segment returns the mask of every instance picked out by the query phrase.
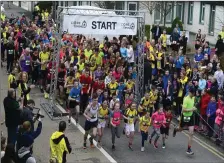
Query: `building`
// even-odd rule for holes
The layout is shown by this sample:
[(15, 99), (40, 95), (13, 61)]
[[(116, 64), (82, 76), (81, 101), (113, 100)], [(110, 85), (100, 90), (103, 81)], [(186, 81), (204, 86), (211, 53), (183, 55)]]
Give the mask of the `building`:
[[(218, 3), (218, 4), (210, 2), (192, 2), (194, 1), (186, 2), (164, 2), (167, 10), (165, 15), (163, 9), (165, 8), (161, 7), (157, 4), (158, 6), (155, 5), (155, 2), (147, 1), (142, 2), (132, 1), (117, 1), (114, 6), (109, 6), (113, 9), (119, 10), (144, 11), (146, 12), (145, 17), (145, 24), (153, 25), (159, 23), (163, 26), (164, 22), (163, 16), (166, 15), (166, 23), (165, 21), (166, 26), (171, 26), (172, 21), (177, 17), (179, 17), (183, 23), (184, 29), (185, 30), (189, 31), (190, 35), (190, 41), (194, 43), (195, 36), (199, 29), (201, 29), (202, 33), (206, 34), (207, 40), (209, 40), (210, 44), (216, 44), (217, 36), (221, 30), (222, 26), (224, 23), (224, 3)], [(58, 5), (63, 6), (72, 6), (91, 5), (95, 6), (100, 7), (97, 3), (90, 1), (60, 1)], [(20, 2), (13, 2), (15, 5), (20, 6), (26, 10), (33, 11), (34, 2), (29, 2), (24, 1)], [(161, 3), (160, 1), (156, 3)]]

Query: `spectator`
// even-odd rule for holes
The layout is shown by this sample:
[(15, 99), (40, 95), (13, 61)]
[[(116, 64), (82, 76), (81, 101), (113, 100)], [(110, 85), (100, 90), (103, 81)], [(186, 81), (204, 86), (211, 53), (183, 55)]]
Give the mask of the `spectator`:
[(158, 40), (160, 37), (162, 33), (162, 29), (159, 25), (159, 23), (151, 29), (152, 34), (153, 36), (153, 40), (154, 38), (156, 45), (158, 41)]
[(50, 140), (50, 149), (51, 155), (50, 157), (52, 161), (55, 160), (57, 160), (58, 163), (66, 163), (66, 154), (71, 153), (72, 149), (69, 142), (67, 137), (66, 137), (64, 133), (66, 129), (66, 123), (65, 121), (61, 121), (59, 124), (59, 131), (54, 132), (51, 137)]
[(6, 138), (2, 136), (1, 139), (1, 160), (2, 158), (3, 156), (4, 158), (6, 146)]
[(221, 39), (224, 39), (224, 24), (222, 27), (222, 31), (218, 34), (221, 36)]
[(3, 157), (1, 158), (1, 162), (4, 163), (17, 163), (16, 154), (14, 147), (14, 144), (7, 144), (5, 151), (5, 153)]
[(201, 62), (204, 58), (204, 55), (202, 53), (202, 48), (200, 47), (197, 51), (194, 57), (194, 62), (197, 63)]
[(170, 37), (171, 44), (173, 53), (177, 52), (178, 50), (179, 44), (179, 40), (180, 36), (178, 32), (177, 28), (174, 28), (174, 30)]
[(206, 121), (207, 119), (206, 112), (208, 104), (209, 103), (211, 98), (207, 91), (208, 90), (203, 90), (202, 93), (201, 102), (200, 111), (200, 115), (201, 115), (203, 119), (201, 119), (202, 125), (200, 130), (198, 131), (202, 132), (206, 132), (207, 131), (206, 128)]
[(8, 144), (12, 144), (15, 145), (16, 141), (16, 134), (20, 119), (20, 117), (19, 116), (22, 110), (21, 110), (23, 107), (23, 97), (21, 100), (21, 104), (19, 104), (16, 100), (16, 91), (14, 89), (10, 88), (8, 91), (8, 96), (5, 98), (3, 104), (4, 102), (5, 116), (5, 120), (8, 133)]
[(215, 47), (216, 54), (218, 57), (221, 56), (221, 55), (224, 51), (224, 43), (222, 37), (221, 39), (221, 35), (218, 35), (218, 37)]
[(31, 99), (29, 101), (28, 99), (27, 105), (28, 106), (24, 107), (21, 113), (20, 118), (21, 123), (22, 125), (25, 121), (29, 121), (31, 125), (31, 131), (35, 130), (34, 129), (34, 124), (33, 117), (34, 119), (33, 112), (33, 107), (35, 106), (35, 102)]
[(183, 31), (183, 32), (180, 38), (179, 39), (179, 49), (182, 50), (184, 55), (186, 54), (186, 50), (187, 46), (188, 37), (186, 37), (186, 31)]
[(207, 129), (208, 127), (208, 132), (206, 136), (211, 137), (213, 136), (213, 133), (215, 121), (216, 113), (217, 105), (216, 101), (215, 96), (211, 96), (211, 98), (206, 111), (206, 116), (208, 117), (207, 121), (208, 125)]
[(217, 107), (216, 114), (215, 123), (217, 127), (217, 131), (218, 135), (216, 135), (216, 137), (218, 141), (218, 143), (223, 135), (224, 137), (223, 133), (222, 128), (224, 124), (223, 125), (224, 121), (224, 99), (222, 96), (219, 100), (220, 104), (218, 104), (218, 109)]
[(195, 37), (195, 40), (199, 40), (201, 42), (202, 35), (201, 34), (201, 29), (199, 29), (198, 32)]
[(218, 63), (217, 66), (217, 70), (214, 75), (214, 76), (216, 79), (218, 83), (219, 89), (220, 91), (223, 87), (224, 79), (224, 74), (222, 69), (221, 71), (220, 63)]
[(206, 80), (204, 78), (204, 74), (201, 73), (199, 76), (198, 89), (202, 91), (203, 90), (206, 88)]

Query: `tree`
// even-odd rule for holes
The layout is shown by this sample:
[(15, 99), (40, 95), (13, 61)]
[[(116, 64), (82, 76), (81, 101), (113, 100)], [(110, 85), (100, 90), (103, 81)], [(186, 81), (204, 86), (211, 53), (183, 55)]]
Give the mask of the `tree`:
[(162, 21), (165, 28), (166, 22), (166, 18), (169, 13), (172, 13), (170, 12), (174, 9), (173, 8), (176, 4), (176, 2), (160, 1), (156, 2), (148, 1), (143, 1), (145, 2), (141, 2), (141, 5), (147, 10), (148, 10), (150, 14), (151, 14), (156, 11), (160, 13), (162, 18), (163, 18), (163, 21)]
[(99, 7), (101, 8), (108, 9), (114, 9), (115, 5), (115, 1), (95, 1), (94, 4)]

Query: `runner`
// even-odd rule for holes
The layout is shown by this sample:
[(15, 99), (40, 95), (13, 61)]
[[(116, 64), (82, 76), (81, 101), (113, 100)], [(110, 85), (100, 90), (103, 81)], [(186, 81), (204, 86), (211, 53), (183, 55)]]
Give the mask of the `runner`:
[(76, 123), (78, 123), (78, 119), (80, 110), (80, 102), (81, 86), (80, 88), (78, 80), (74, 80), (74, 86), (71, 90), (69, 94), (68, 99), (69, 114), (69, 118), (68, 122), (70, 126), (71, 120), (71, 118), (74, 112), (76, 113), (75, 119), (76, 121)]
[(112, 113), (111, 111), (110, 120), (111, 118), (110, 122), (111, 126), (112, 144), (112, 150), (115, 150), (115, 135), (118, 138), (120, 138), (121, 130), (120, 126), (120, 122), (122, 114), (122, 111), (120, 109), (120, 103), (118, 101), (114, 104), (114, 108)]
[(142, 138), (141, 151), (142, 152), (144, 152), (144, 142), (147, 141), (148, 137), (148, 133), (151, 122), (151, 120), (149, 112), (146, 112), (146, 114), (144, 116), (140, 117), (139, 126), (140, 126), (140, 130)]
[(162, 136), (162, 139), (163, 143), (162, 148), (165, 149), (166, 148), (165, 143), (165, 139), (168, 139), (170, 126), (172, 119), (172, 113), (170, 107), (169, 110), (165, 112), (166, 123), (164, 127), (163, 124), (160, 129), (160, 132)]
[(183, 105), (182, 113), (180, 123), (178, 128), (174, 128), (173, 135), (175, 137), (177, 132), (181, 132), (183, 129), (183, 127), (187, 126), (189, 131), (189, 135), (188, 146), (186, 153), (190, 155), (193, 155), (194, 153), (191, 149), (192, 142), (193, 138), (194, 130), (194, 111), (198, 110), (195, 107), (195, 96), (194, 98), (195, 90), (193, 89), (189, 89), (189, 95), (184, 98)]
[(109, 113), (108, 104), (106, 100), (105, 100), (100, 107), (100, 108), (98, 112), (98, 127), (97, 125), (98, 131), (98, 141), (97, 146), (100, 148), (102, 145), (101, 141), (103, 134), (106, 123), (106, 119), (108, 118)]
[(98, 96), (95, 94), (94, 93), (92, 100), (91, 104), (90, 102), (89, 104), (84, 112), (84, 115), (86, 119), (85, 124), (84, 130), (85, 128), (84, 141), (83, 148), (86, 149), (87, 145), (86, 147), (86, 142), (88, 135), (89, 134), (90, 134), (90, 130), (93, 129), (92, 134), (89, 136), (92, 136), (89, 139), (90, 143), (90, 147), (92, 148), (94, 147), (93, 143), (93, 139), (95, 138), (97, 133), (98, 117), (98, 112), (100, 105), (98, 102)]
[(166, 122), (165, 115), (163, 111), (163, 109), (161, 106), (160, 109), (152, 115), (151, 119), (153, 124), (153, 131), (151, 135), (149, 137), (149, 141), (150, 145), (152, 142), (152, 138), (156, 135), (156, 137), (153, 144), (155, 149), (158, 149), (158, 145), (157, 142), (160, 136), (160, 130), (161, 126), (165, 127)]
[(137, 104), (133, 102), (130, 107), (127, 111), (125, 115), (123, 117), (128, 120), (128, 124), (127, 122), (125, 130), (126, 131), (126, 135), (129, 139), (129, 143), (128, 147), (132, 150), (133, 150), (132, 145), (134, 137), (134, 133), (135, 129), (134, 123), (136, 119), (138, 114), (136, 108), (137, 110)]

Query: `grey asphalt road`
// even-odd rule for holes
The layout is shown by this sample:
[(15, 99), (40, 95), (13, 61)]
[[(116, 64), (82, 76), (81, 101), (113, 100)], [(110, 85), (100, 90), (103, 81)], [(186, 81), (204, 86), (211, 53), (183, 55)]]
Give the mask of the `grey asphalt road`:
[[(212, 163), (219, 162), (224, 162), (224, 157), (221, 158), (217, 156), (217, 153), (209, 151), (212, 148), (205, 147), (194, 141), (192, 147), (192, 149), (196, 155), (190, 156), (186, 155), (187, 143), (188, 137), (182, 133), (178, 133), (174, 139), (172, 136), (172, 132), (173, 126), (166, 144), (166, 149), (162, 149), (161, 146), (162, 141), (160, 137), (159, 142), (159, 148), (155, 150), (153, 146), (146, 142), (145, 148), (145, 152), (140, 152), (141, 144), (141, 137), (140, 133), (136, 132), (133, 144), (134, 151), (131, 151), (128, 147), (128, 138), (123, 134), (120, 139), (116, 139), (116, 150), (112, 152), (111, 145), (111, 135), (110, 128), (105, 128), (104, 135), (102, 139), (103, 147), (116, 161), (120, 163), (127, 162), (180, 162), (208, 162)], [(224, 155), (224, 151), (220, 148), (214, 145), (204, 138), (196, 135), (202, 142), (206, 142), (210, 146), (211, 146)], [(85, 120), (83, 116), (80, 121), (80, 125), (84, 127)]]

